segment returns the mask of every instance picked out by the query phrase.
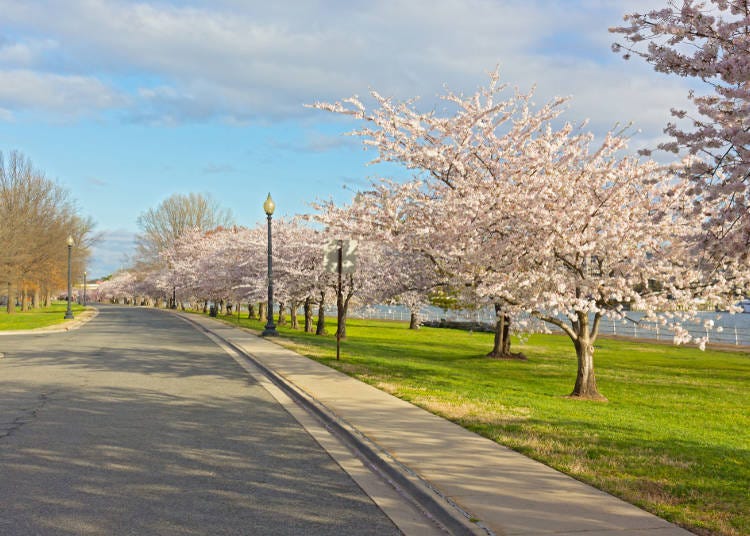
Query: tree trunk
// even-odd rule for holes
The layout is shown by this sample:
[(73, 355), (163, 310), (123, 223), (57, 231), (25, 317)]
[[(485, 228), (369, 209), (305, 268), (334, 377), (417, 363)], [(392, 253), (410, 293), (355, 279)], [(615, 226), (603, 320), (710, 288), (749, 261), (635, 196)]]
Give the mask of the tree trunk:
[(279, 301), (278, 306), (279, 306), (278, 317), (277, 325), (282, 326), (286, 325), (287, 321), (286, 319), (285, 312), (284, 303)]
[(577, 358), (577, 376), (574, 389), (570, 396), (572, 397), (592, 400), (607, 401), (606, 397), (600, 394), (597, 388), (594, 370), (594, 344), (598, 330), (598, 317), (591, 334), (589, 331), (589, 319), (587, 313), (577, 313), (578, 321), (573, 323), (574, 328), (577, 333), (577, 338), (573, 341), (576, 350)]
[(337, 306), (340, 310), (339, 319), (337, 330), (340, 330), (340, 339), (346, 339), (346, 322), (349, 304), (354, 294), (353, 276), (349, 275), (349, 281), (348, 290), (345, 297), (342, 290), (341, 295), (337, 297)]
[(21, 292), (21, 308), (22, 312), (27, 312), (29, 309), (28, 297), (28, 293), (26, 287), (24, 287)]
[(346, 339), (346, 310), (345, 301), (342, 293), (337, 296), (337, 336), (342, 340)]
[(15, 314), (15, 307), (16, 299), (14, 285), (10, 282), (8, 282), (7, 287), (7, 314)]
[(254, 304), (250, 301), (248, 304), (248, 318), (251, 319), (255, 319), (255, 317), (256, 317)]
[(258, 318), (260, 322), (265, 322), (266, 320), (266, 303), (264, 302), (260, 302), (258, 308)]
[(594, 370), (594, 363), (593, 359), (594, 353), (594, 345), (589, 341), (580, 339), (574, 342), (576, 350), (578, 367), (576, 381), (574, 389), (570, 396), (572, 397), (604, 401), (608, 400), (604, 396), (600, 394), (597, 388)]
[(410, 322), (409, 329), (412, 330), (417, 330), (420, 328), (420, 324), (418, 316), (418, 313), (415, 311), (411, 311), (410, 318)]
[(497, 321), (496, 319), (493, 348), (491, 352), (487, 354), (490, 357), (505, 359), (526, 359), (524, 355), (520, 353), (514, 354), (511, 352), (510, 329), (511, 320), (509, 316), (502, 312), (502, 304), (496, 303), (494, 304)]
[(34, 309), (39, 309), (41, 306), (41, 292), (39, 287), (37, 287), (34, 292), (33, 297), (32, 304)]
[(325, 297), (325, 293), (324, 291), (320, 293), (321, 295), (319, 303), (316, 330), (316, 335), (326, 335), (325, 322), (325, 305), (324, 301)]
[(304, 302), (304, 317), (305, 321), (304, 328), (305, 333), (312, 333), (315, 331), (313, 327), (313, 318), (312, 297), (308, 296)]
[(298, 322), (297, 314), (298, 302), (296, 301), (292, 301), (289, 307), (290, 317), (290, 327), (293, 329), (299, 329)]

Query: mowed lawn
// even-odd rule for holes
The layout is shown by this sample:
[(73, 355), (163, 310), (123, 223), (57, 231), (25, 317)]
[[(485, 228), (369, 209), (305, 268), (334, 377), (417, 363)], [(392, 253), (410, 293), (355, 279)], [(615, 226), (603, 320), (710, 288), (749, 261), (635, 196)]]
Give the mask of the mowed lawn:
[[(7, 314), (4, 309), (0, 311), (0, 331), (17, 330), (24, 330), (51, 326), (65, 322), (64, 316), (67, 308), (67, 302), (53, 302), (49, 307), (31, 311), (23, 312), (18, 307), (15, 313), (11, 314)], [(74, 315), (79, 312), (83, 311), (83, 307), (77, 304), (72, 304), (71, 307)]]
[[(610, 402), (600, 403), (565, 398), (575, 385), (576, 361), (572, 343), (564, 336), (534, 335), (521, 345), (514, 340), (514, 351), (524, 351), (529, 361), (494, 360), (484, 357), (491, 347), (491, 334), (432, 328), (412, 331), (403, 323), (351, 320), (347, 324), (348, 340), (342, 342), (342, 360), (335, 361), (335, 322), (328, 322), (329, 336), (318, 337), (279, 326), (282, 342), (299, 352), (458, 423), (485, 436), (646, 509), (699, 534), (750, 535), (750, 353), (729, 352), (610, 340), (598, 340), (595, 357), (598, 386)], [(261, 330), (261, 323), (242, 319), (243, 326)]]

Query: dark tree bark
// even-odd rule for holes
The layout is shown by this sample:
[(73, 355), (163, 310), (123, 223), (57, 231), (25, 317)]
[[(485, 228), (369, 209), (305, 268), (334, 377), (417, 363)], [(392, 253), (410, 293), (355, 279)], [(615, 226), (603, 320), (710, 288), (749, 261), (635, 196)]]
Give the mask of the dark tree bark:
[(282, 302), (278, 302), (279, 307), (277, 325), (279, 326), (283, 326), (287, 324), (287, 322), (285, 312), (284, 303)]
[(410, 317), (410, 322), (409, 329), (413, 330), (417, 330), (420, 328), (420, 324), (418, 316), (418, 312), (412, 311)]
[(28, 292), (25, 286), (21, 292), (21, 310), (26, 313), (29, 309), (28, 294)]
[(353, 276), (349, 274), (349, 279), (346, 291), (342, 290), (342, 294), (337, 296), (337, 307), (341, 311), (340, 316), (340, 321), (337, 326), (337, 330), (340, 330), (340, 339), (346, 339), (346, 322), (349, 304), (354, 294)]
[(253, 319), (256, 317), (254, 304), (250, 301), (248, 304), (248, 317), (249, 319)]
[(291, 301), (289, 308), (290, 318), (290, 327), (293, 329), (299, 329), (297, 313), (298, 305), (299, 305), (297, 301)]
[(15, 290), (14, 286), (10, 280), (7, 284), (7, 305), (6, 309), (8, 314), (15, 314), (15, 305), (16, 301)]
[(495, 325), (494, 342), (492, 351), (486, 355), (490, 357), (505, 359), (526, 359), (524, 355), (520, 353), (513, 354), (511, 351), (510, 330), (511, 318), (503, 312), (502, 303), (495, 303), (494, 305), (497, 320)]
[(266, 303), (262, 302), (260, 302), (258, 308), (258, 318), (260, 322), (265, 322), (266, 320)]
[(318, 312), (316, 328), (316, 335), (326, 335), (325, 318), (325, 291), (320, 292), (320, 299), (318, 307)]

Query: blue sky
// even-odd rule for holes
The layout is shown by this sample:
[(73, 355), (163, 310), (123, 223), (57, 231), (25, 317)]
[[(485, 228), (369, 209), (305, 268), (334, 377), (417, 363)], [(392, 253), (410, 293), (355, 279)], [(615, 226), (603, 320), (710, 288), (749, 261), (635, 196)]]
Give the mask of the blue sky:
[(486, 73), (499, 64), (503, 80), (526, 91), (536, 84), (537, 103), (558, 95), (574, 97), (564, 118), (574, 122), (589, 120), (589, 128), (601, 134), (616, 123), (634, 122), (633, 149), (656, 144), (672, 106), (684, 106), (688, 82), (655, 73), (641, 60), (624, 61), (609, 49), (615, 38), (606, 28), (620, 24), (624, 13), (665, 6), (665, 0), (411, 0), (359, 1), (147, 0), (136, 2), (113, 0), (0, 0), (0, 151), (21, 150), (42, 171), (69, 189), (84, 215), (92, 216), (104, 238), (94, 252), (89, 272), (101, 276), (122, 267), (131, 251), (137, 216), (173, 193), (207, 192), (233, 212), (238, 223), (251, 226), (263, 219), (262, 203), (270, 190), (282, 216), (308, 212), (311, 200), (331, 197), (344, 202), (371, 178), (398, 172), (390, 168), (364, 166), (374, 156), (363, 151), (357, 140), (341, 135), (354, 126), (332, 115), (302, 106), (317, 100), (335, 100), (374, 89), (399, 99), (421, 96), (423, 105), (430, 109), (444, 86), (470, 94), (487, 80)]

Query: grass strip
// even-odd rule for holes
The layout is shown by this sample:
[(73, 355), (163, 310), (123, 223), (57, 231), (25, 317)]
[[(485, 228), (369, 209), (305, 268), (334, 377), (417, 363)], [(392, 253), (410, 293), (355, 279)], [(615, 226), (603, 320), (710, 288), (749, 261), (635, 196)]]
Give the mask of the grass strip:
[[(0, 311), (0, 331), (19, 330), (25, 330), (53, 326), (67, 321), (64, 317), (67, 307), (67, 302), (53, 302), (49, 307), (22, 312), (18, 308), (14, 314), (8, 314), (4, 311)], [(76, 304), (72, 304), (71, 308), (74, 315), (84, 310), (83, 306)]]

